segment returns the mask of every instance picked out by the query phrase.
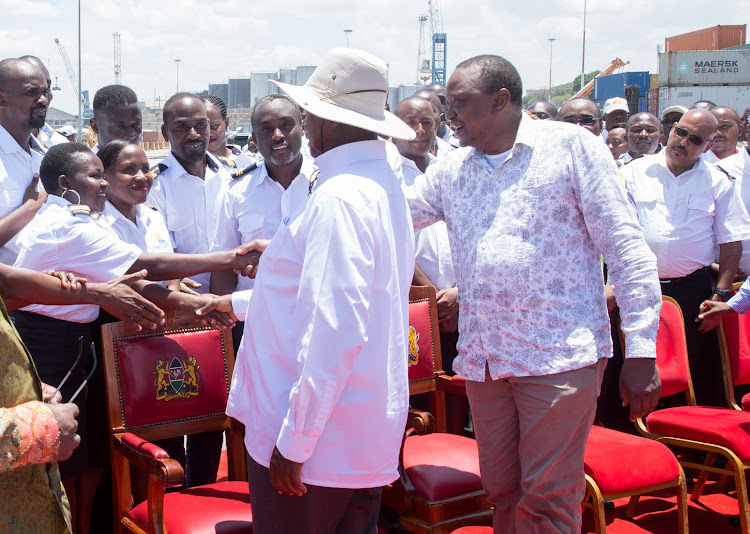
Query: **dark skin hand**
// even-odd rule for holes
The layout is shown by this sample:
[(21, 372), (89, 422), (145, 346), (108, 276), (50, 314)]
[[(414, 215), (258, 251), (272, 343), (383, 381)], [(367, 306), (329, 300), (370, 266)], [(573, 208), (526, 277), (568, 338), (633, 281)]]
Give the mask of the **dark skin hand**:
[(625, 358), (619, 380), (619, 389), (623, 406), (630, 406), (630, 420), (634, 421), (647, 415), (655, 409), (661, 396), (661, 384), (655, 358)]
[(445, 332), (455, 332), (458, 328), (458, 314), (459, 310), (458, 295), (458, 288), (448, 288), (443, 290), (438, 291), (436, 295), (438, 316), (440, 329)]
[(272, 486), (281, 494), (301, 496), (307, 492), (306, 486), (301, 482), (301, 471), (303, 464), (291, 461), (283, 457), (279, 450), (275, 447), (270, 461), (269, 472), (269, 479)]
[(699, 332), (704, 333), (708, 332), (716, 328), (724, 315), (734, 312), (726, 302), (715, 301), (711, 300), (706, 300), (701, 303), (699, 311), (700, 313), (696, 319), (696, 322), (700, 322)]

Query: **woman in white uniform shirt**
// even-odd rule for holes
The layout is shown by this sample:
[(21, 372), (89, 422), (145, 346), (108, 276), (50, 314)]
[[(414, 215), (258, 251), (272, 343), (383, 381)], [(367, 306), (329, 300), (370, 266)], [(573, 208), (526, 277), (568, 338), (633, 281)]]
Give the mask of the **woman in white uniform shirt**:
[[(70, 272), (91, 282), (103, 282), (146, 268), (153, 279), (172, 279), (215, 270), (243, 268), (252, 259), (235, 251), (200, 255), (158, 254), (143, 252), (138, 246), (122, 242), (107, 224), (96, 217), (104, 208), (108, 183), (104, 180), (102, 162), (83, 144), (69, 143), (51, 147), (42, 162), (40, 172), (42, 182), (49, 195), (48, 201), (20, 236), (21, 249), (16, 265), (42, 271), (53, 270)], [(32, 354), (42, 380), (57, 385), (78, 356), (78, 337), (84, 337), (83, 349), (87, 357), (92, 336), (91, 324), (97, 317), (99, 310), (95, 305), (55, 306), (32, 305), (12, 313), (16, 328)], [(78, 511), (80, 531), (86, 532), (87, 517), (94, 488), (81, 489), (78, 485), (79, 476), (87, 466), (86, 405), (78, 398), (81, 445), (69, 460), (60, 464), (61, 473), (74, 513)], [(177, 292), (171, 292), (155, 284), (140, 282), (135, 287), (147, 296), (168, 294), (164, 301), (184, 298)], [(62, 391), (64, 399), (68, 399), (83, 379), (79, 376), (70, 378)]]

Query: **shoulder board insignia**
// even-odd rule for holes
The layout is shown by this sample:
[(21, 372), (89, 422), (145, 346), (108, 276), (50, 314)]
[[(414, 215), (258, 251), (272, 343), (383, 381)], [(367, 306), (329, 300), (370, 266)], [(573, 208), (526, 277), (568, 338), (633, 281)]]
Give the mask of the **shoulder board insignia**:
[(145, 207), (158, 212), (158, 209), (155, 207), (151, 205), (145, 204), (143, 204), (144, 206)]
[(217, 158), (226, 166), (231, 168), (235, 168), (237, 167), (236, 162), (226, 157), (220, 156)]
[(638, 156), (634, 158), (633, 158), (628, 161), (622, 164), (624, 165), (628, 165), (633, 162), (643, 157), (643, 154), (642, 154)]
[(726, 175), (730, 180), (735, 181), (736, 178), (732, 175), (726, 170), (720, 166), (718, 165), (714, 165), (717, 169)]
[(153, 178), (155, 178), (160, 174), (169, 168), (168, 167), (165, 163), (160, 163), (155, 166), (151, 168), (149, 172), (152, 174)]
[(242, 169), (236, 171), (231, 174), (232, 179), (238, 179), (246, 175), (254, 170), (258, 167), (258, 163), (253, 163)]
[(88, 205), (69, 205), (68, 208), (71, 213), (75, 215), (80, 214), (91, 215), (91, 211)]
[(213, 171), (214, 172), (218, 172), (219, 170), (219, 163), (213, 158), (215, 157), (208, 153), (206, 155), (206, 161), (207, 167)]

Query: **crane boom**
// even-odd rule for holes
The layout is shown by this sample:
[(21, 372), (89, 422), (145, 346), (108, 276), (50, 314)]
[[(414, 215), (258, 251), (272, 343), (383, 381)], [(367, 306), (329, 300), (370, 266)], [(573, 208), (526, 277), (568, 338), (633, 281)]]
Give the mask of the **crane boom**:
[[(615, 58), (607, 67), (599, 73), (596, 77), (605, 76), (611, 74), (616, 70), (625, 66), (627, 64), (619, 58)], [(588, 96), (592, 92), (594, 88), (595, 81), (596, 80), (592, 79), (575, 94), (574, 97), (583, 97)]]
[[(71, 83), (73, 87), (73, 92), (78, 92), (78, 82), (77, 77), (74, 72), (68, 56), (62, 44), (58, 38), (56, 38), (55, 41), (61, 56)], [(79, 98), (83, 103), (83, 95), (79, 93)]]

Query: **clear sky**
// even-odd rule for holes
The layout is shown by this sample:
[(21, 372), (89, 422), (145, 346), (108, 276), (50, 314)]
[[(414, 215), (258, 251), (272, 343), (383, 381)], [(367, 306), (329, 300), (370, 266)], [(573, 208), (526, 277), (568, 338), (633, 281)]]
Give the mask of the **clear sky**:
[[(302, 65), (315, 65), (328, 49), (347, 44), (343, 29), (351, 29), (350, 46), (367, 50), (390, 64), (390, 85), (415, 83), (416, 76), (420, 14), (427, 11), (427, 0), (381, 0), (377, 2), (333, 0), (240, 1), (82, 0), (82, 85), (93, 95), (97, 88), (114, 82), (113, 33), (120, 32), (122, 45), (122, 82), (135, 90), (141, 100), (163, 99), (176, 92), (175, 58), (179, 58), (179, 89), (197, 91), (232, 77)], [(525, 88), (546, 87), (549, 75), (550, 47), (548, 38), (554, 38), (552, 84), (570, 81), (580, 73), (584, 0), (538, 0), (531, 2), (499, 0), (436, 0), (448, 42), (448, 74), (462, 60), (483, 53), (503, 55), (519, 69)], [(639, 0), (623, 1), (587, 0), (586, 71), (604, 68), (615, 56), (630, 62), (627, 71), (657, 71), (657, 47), (666, 37), (710, 26), (747, 23), (750, 0)], [(77, 71), (77, 0), (0, 0), (0, 55), (4, 58), (29, 54), (41, 57), (62, 89), (55, 92), (53, 106), (72, 112), (77, 110), (75, 95), (54, 41), (59, 37)]]

